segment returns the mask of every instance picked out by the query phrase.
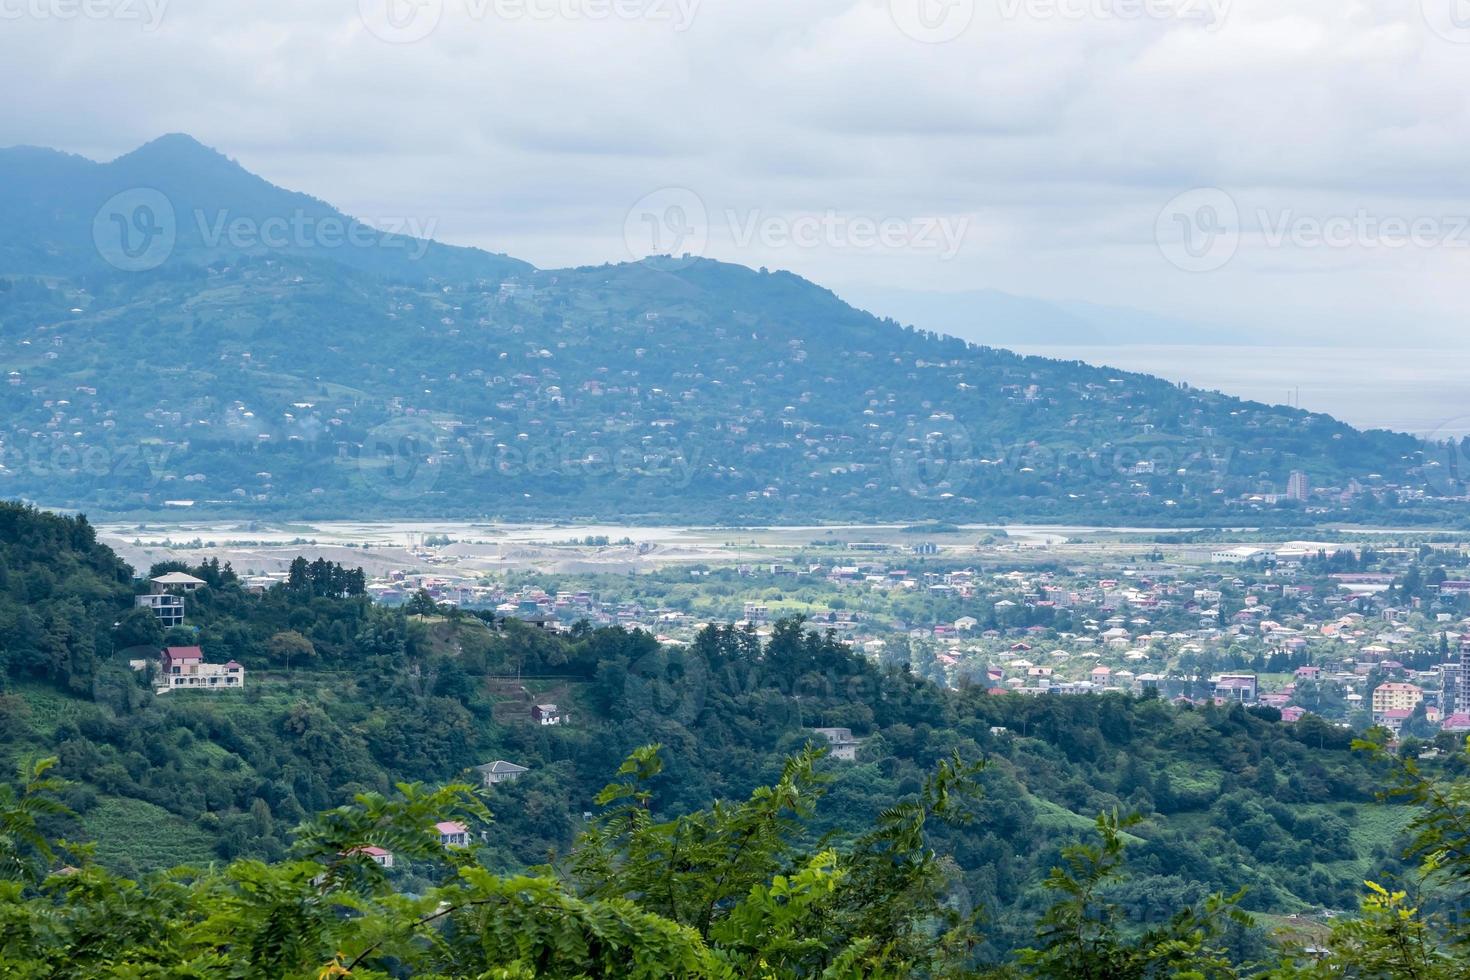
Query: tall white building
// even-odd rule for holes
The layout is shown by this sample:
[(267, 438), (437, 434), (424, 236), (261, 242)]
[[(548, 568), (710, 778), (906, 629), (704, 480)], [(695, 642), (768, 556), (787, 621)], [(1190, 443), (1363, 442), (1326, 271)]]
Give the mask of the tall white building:
[(1457, 683), (1457, 711), (1461, 713), (1470, 713), (1470, 635), (1462, 636)]
[(1305, 502), (1310, 496), (1310, 484), (1308, 476), (1304, 471), (1294, 470), (1289, 475), (1286, 495), (1288, 500)]

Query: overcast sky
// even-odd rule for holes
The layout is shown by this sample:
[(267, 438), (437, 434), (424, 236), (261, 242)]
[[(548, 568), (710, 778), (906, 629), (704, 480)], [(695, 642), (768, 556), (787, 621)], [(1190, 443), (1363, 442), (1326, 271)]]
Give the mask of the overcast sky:
[(1297, 336), (1380, 333), (1390, 343), (1426, 330), (1458, 344), (1470, 266), (1470, 0), (360, 0), (0, 0), (0, 85), (13, 94), (0, 120), (0, 144), (39, 143), (107, 160), (165, 132), (188, 132), (274, 182), (319, 196), (368, 221), (413, 218), (442, 240), (507, 252), (546, 267), (627, 259), (660, 243), (754, 265), (788, 268), (839, 290), (856, 285), (946, 291), (992, 288), (1033, 296), (1131, 306), (1190, 319), (1265, 326)]

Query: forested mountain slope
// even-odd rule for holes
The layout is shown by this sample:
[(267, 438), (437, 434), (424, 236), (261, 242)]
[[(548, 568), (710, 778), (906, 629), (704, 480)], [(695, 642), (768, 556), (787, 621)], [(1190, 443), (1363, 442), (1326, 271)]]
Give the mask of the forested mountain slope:
[[(368, 234), (321, 202), (278, 189), (185, 137), (168, 137), (108, 165), (30, 148), (0, 152), (0, 492), (56, 504), (125, 514), (191, 500), (196, 513), (679, 518), (723, 521), (919, 517), (1176, 521), (1251, 516), (1267, 509), (1274, 524), (1330, 519), (1457, 520), (1461, 484), (1408, 436), (1361, 432), (1325, 416), (1247, 402), (1126, 372), (1012, 354), (875, 319), (801, 277), (686, 257), (558, 271), (397, 235)], [(1316, 513), (1299, 502), (1277, 502), (1293, 469), (1307, 473)]]

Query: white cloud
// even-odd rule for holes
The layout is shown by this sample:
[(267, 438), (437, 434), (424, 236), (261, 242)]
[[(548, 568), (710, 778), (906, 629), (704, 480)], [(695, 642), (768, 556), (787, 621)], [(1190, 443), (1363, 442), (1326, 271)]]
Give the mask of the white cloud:
[[(1324, 334), (1390, 323), (1432, 327), (1457, 321), (1469, 248), (1274, 247), (1253, 230), (1259, 212), (1332, 218), (1366, 209), (1380, 216), (1448, 218), (1470, 212), (1465, 161), (1470, 45), (1452, 43), (1428, 26), (1443, 0), (1213, 0), (1220, 24), (1160, 15), (1121, 19), (1105, 0), (978, 0), (970, 26), (950, 43), (922, 44), (898, 30), (886, 0), (622, 0), (535, 0), (538, 10), (576, 9), (578, 17), (495, 16), (492, 0), (444, 0), (437, 28), (418, 43), (388, 44), (363, 26), (356, 0), (168, 3), (156, 31), (124, 18), (69, 20), (26, 13), (51, 0), (0, 0), (0, 86), (26, 94), (0, 120), (0, 143), (38, 143), (107, 158), (166, 131), (188, 131), (268, 178), (363, 214), (415, 214), (434, 219), (442, 237), (516, 254), (544, 266), (622, 259), (625, 211), (648, 192), (671, 185), (695, 190), (713, 215), (757, 213), (784, 219), (833, 211), (860, 218), (969, 221), (964, 247), (950, 261), (924, 250), (863, 250), (825, 241), (812, 248), (735, 243), (716, 220), (709, 250), (718, 257), (793, 269), (839, 289), (850, 282), (948, 291), (988, 287)], [(1152, 237), (1160, 208), (1183, 189), (1220, 186), (1240, 203), (1245, 227), (1232, 262), (1210, 274), (1185, 274), (1163, 258)]]

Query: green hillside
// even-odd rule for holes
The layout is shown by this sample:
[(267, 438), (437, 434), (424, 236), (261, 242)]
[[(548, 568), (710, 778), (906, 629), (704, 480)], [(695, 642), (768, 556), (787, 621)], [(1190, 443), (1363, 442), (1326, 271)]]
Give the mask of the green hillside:
[[(1323, 415), (1252, 403), (1138, 374), (1014, 354), (878, 320), (799, 276), (690, 258), (545, 271), (503, 257), (375, 232), (353, 243), (350, 221), (316, 200), (278, 189), (185, 137), (168, 137), (107, 165), (30, 149), (0, 152), (0, 332), (7, 358), (0, 398), (0, 492), (54, 505), (140, 515), (185, 500), (194, 512), (236, 515), (585, 517), (716, 521), (952, 518), (1171, 522), (1248, 519), (1289, 526), (1330, 520), (1461, 521), (1461, 477), (1409, 436), (1361, 432)], [(157, 264), (112, 255), (104, 240), (123, 234), (162, 245)], [(1283, 499), (1290, 472), (1305, 471), (1314, 496), (1307, 503)], [(210, 235), (208, 229), (239, 220), (241, 235)], [(129, 199), (131, 186), (162, 197)]]
[[(1022, 944), (1046, 872), (1101, 812), (1135, 812), (1143, 819), (1123, 835), (1136, 876), (1117, 899), (1144, 919), (1209, 892), (1246, 888), (1245, 907), (1273, 913), (1352, 906), (1364, 876), (1395, 867), (1404, 815), (1371, 802), (1383, 776), (1340, 732), (1312, 719), (1291, 727), (1236, 707), (1196, 709), (1118, 695), (1040, 699), (941, 689), (896, 667), (881, 667), (794, 619), (781, 622), (769, 642), (732, 628), (709, 628), (689, 648), (661, 647), (646, 633), (581, 628), (560, 636), (450, 608), (430, 617), (372, 605), (350, 571), (302, 562), (289, 581), (258, 596), (245, 591), (229, 568), (209, 563), (191, 570), (209, 583), (189, 597), (193, 632), (167, 642), (198, 642), (211, 662), (235, 659), (249, 668), (245, 691), (154, 693), (148, 678), (123, 665), (166, 641), (149, 612), (131, 609), (131, 577), (83, 522), (5, 504), (0, 510), (0, 643), (9, 691), (3, 697), (5, 762), (56, 755), (76, 821), (57, 826), (68, 838), (96, 838), (101, 862), (131, 874), (201, 860), (286, 857), (291, 828), (310, 815), (368, 791), (391, 794), (397, 782), (447, 783), (496, 758), (529, 767), (527, 776), (493, 790), (497, 830), (485, 859), (504, 871), (532, 866), (569, 847), (613, 770), (642, 744), (662, 743), (663, 774), (649, 782), (650, 804), (661, 812), (691, 812), (779, 779), (784, 760), (815, 739), (813, 727), (845, 727), (864, 741), (855, 763), (821, 762), (827, 798), (811, 819), (814, 834), (872, 826), (895, 801), (910, 799), (941, 758), (986, 763), (973, 823), (936, 830), (934, 839), (973, 905), (991, 910), (994, 948)], [(532, 723), (530, 705), (555, 700), (572, 722), (551, 728)]]

